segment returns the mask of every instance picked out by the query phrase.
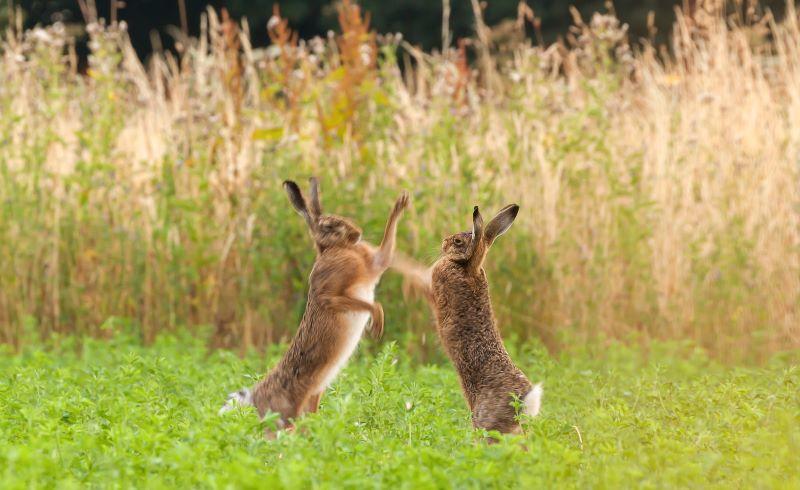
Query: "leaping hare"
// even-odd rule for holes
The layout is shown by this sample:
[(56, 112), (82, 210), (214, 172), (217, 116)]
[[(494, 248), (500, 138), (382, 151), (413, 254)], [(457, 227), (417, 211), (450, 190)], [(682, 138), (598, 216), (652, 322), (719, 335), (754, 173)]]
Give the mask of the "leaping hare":
[(516, 395), (523, 403), (523, 412), (533, 417), (539, 412), (543, 390), (540, 384), (533, 385), (515, 365), (505, 349), (493, 312), (486, 275), (482, 267), (486, 254), (496, 238), (508, 230), (513, 223), (520, 207), (516, 205), (509, 205), (502, 210), (484, 227), (478, 207), (473, 208), (473, 232), (458, 233), (448, 237), (442, 243), (442, 253), (431, 269), (426, 269), (405, 258), (397, 257), (392, 266), (410, 279), (411, 284), (424, 292), (436, 316), (438, 333), (444, 348), (459, 374), (463, 392), (472, 413), (472, 422), (475, 427), (507, 433), (520, 433), (520, 428), (512, 402)]
[(317, 178), (310, 178), (310, 202), (306, 201), (295, 181), (285, 181), (283, 185), (294, 208), (305, 219), (315, 243), (317, 254), (309, 279), (310, 285), (306, 309), (296, 334), (284, 356), (270, 373), (251, 389), (244, 389), (230, 394), (220, 413), (230, 410), (237, 404), (254, 405), (262, 419), (268, 411), (279, 413), (278, 429), (289, 428), (293, 419), (307, 412), (316, 412), (323, 392), (351, 356), (371, 316), (371, 335), (381, 337), (383, 330), (384, 315), (380, 303), (374, 301), (374, 290), (383, 273), (390, 265), (393, 257), (398, 220), (409, 203), (408, 193), (403, 192), (397, 200), (389, 217), (380, 246), (376, 247), (361, 240), (362, 230), (349, 219), (334, 215), (323, 215)]

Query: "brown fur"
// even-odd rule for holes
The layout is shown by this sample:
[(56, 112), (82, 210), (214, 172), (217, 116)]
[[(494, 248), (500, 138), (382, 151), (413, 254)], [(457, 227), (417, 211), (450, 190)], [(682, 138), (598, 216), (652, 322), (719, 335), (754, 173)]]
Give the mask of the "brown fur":
[(533, 385), (515, 365), (505, 349), (493, 312), (486, 275), (482, 266), (485, 256), (494, 239), (510, 227), (518, 211), (518, 206), (512, 205), (505, 208), (484, 228), (478, 208), (473, 209), (473, 231), (455, 234), (446, 238), (442, 245), (442, 254), (431, 269), (427, 270), (402, 257), (397, 258), (392, 265), (409, 279), (415, 287), (424, 292), (436, 316), (438, 333), (444, 348), (459, 374), (463, 392), (472, 414), (472, 422), (475, 427), (507, 433), (518, 433), (520, 428), (512, 402), (514, 395), (522, 400), (532, 391)]
[[(363, 325), (353, 327), (359, 322), (352, 319), (353, 313), (366, 312), (372, 317), (370, 329), (373, 336), (380, 337), (383, 331), (383, 311), (380, 303), (357, 297), (374, 294), (374, 287), (391, 262), (394, 251), (397, 223), (409, 200), (405, 192), (398, 198), (389, 217), (381, 244), (376, 247), (360, 240), (361, 230), (351, 221), (340, 216), (322, 215), (317, 180), (311, 179), (311, 202), (307, 203), (294, 181), (283, 183), (296, 210), (304, 217), (314, 239), (318, 253), (309, 278), (310, 287), (306, 309), (296, 334), (284, 356), (270, 373), (253, 388), (250, 402), (256, 407), (260, 417), (271, 411), (279, 414), (278, 428), (289, 428), (292, 419), (317, 409), (324, 390), (352, 352)], [(242, 398), (247, 391), (243, 390), (238, 397)]]

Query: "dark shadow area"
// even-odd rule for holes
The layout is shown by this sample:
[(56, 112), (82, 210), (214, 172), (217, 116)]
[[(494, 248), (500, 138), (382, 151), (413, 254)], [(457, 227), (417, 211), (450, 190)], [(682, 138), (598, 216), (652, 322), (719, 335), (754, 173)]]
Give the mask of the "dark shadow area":
[[(132, 0), (122, 2), (118, 0), (117, 18), (127, 22), (132, 42), (138, 53), (144, 57), (153, 50), (153, 33), (157, 33), (163, 48), (170, 49), (174, 46), (173, 29), (184, 24), (190, 35), (197, 35), (200, 25), (200, 17), (207, 7), (226, 8), (234, 18), (247, 17), (255, 46), (269, 43), (265, 28), (275, 3), (271, 0)], [(369, 12), (373, 28), (379, 32), (401, 32), (408, 41), (429, 50), (441, 47), (443, 1), (417, 0), (390, 1), (378, 0), (364, 0), (359, 3), (365, 11)], [(649, 37), (647, 17), (653, 12), (659, 42), (665, 42), (674, 19), (674, 9), (683, 3), (672, 0), (617, 0), (613, 6), (619, 18), (630, 26), (632, 40)], [(0, 27), (8, 24), (10, 6), (22, 8), (25, 28), (58, 22), (83, 24), (84, 19), (78, 0), (7, 0), (0, 8)], [(587, 20), (593, 12), (607, 10), (604, 0), (578, 0), (571, 2), (556, 0), (531, 0), (526, 3), (541, 21), (541, 37), (546, 42), (553, 42), (566, 33), (573, 21), (569, 5), (574, 5)], [(323, 35), (337, 26), (334, 0), (285, 0), (280, 3), (282, 16), (289, 19), (291, 27), (304, 38)], [(474, 31), (474, 18), (471, 1), (467, 0), (450, 0), (450, 27), (453, 39), (472, 36)], [(516, 0), (494, 0), (485, 3), (485, 20), (490, 26), (517, 17), (520, 2)], [(111, 1), (97, 1), (96, 8), (99, 16), (109, 20), (112, 16)], [(769, 1), (761, 3), (779, 12), (784, 8), (784, 1)], [(181, 14), (181, 1), (185, 2), (185, 21)]]

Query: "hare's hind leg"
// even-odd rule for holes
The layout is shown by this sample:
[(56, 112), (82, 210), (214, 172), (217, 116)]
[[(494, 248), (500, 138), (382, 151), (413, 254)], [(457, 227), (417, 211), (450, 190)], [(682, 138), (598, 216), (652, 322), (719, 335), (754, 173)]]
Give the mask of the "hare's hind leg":
[(307, 399), (304, 406), (303, 413), (313, 413), (317, 412), (322, 395), (322, 392), (318, 392), (320, 393), (310, 395)]
[(488, 430), (493, 430), (505, 434), (511, 433), (516, 434), (520, 433), (521, 428), (515, 417), (515, 411), (510, 405), (506, 406), (492, 399), (488, 400), (480, 401), (474, 406), (472, 417), (473, 427)]

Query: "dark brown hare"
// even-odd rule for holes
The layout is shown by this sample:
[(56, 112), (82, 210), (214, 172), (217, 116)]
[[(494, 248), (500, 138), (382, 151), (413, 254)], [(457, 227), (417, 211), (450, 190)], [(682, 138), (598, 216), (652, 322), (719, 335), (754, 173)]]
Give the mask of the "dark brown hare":
[(505, 349), (493, 312), (486, 275), (482, 266), (487, 253), (496, 238), (508, 230), (515, 220), (519, 209), (518, 205), (509, 205), (502, 210), (484, 227), (478, 207), (474, 207), (472, 232), (458, 233), (448, 237), (442, 242), (441, 255), (432, 268), (427, 269), (406, 258), (397, 257), (392, 266), (410, 279), (411, 284), (424, 292), (435, 313), (440, 340), (459, 375), (463, 392), (472, 414), (474, 427), (506, 433), (519, 433), (521, 429), (513, 402), (516, 396), (522, 403), (522, 412), (530, 416), (538, 415), (543, 392), (541, 384), (533, 385), (515, 365)]
[(362, 230), (347, 218), (322, 213), (318, 181), (313, 177), (310, 182), (310, 202), (306, 201), (295, 181), (286, 181), (283, 185), (295, 210), (304, 217), (315, 243), (317, 254), (309, 279), (310, 285), (306, 309), (296, 334), (284, 356), (268, 375), (251, 389), (244, 389), (230, 394), (220, 413), (226, 412), (238, 404), (255, 406), (261, 419), (270, 411), (279, 414), (277, 425), (279, 429), (291, 427), (291, 420), (305, 413), (316, 411), (322, 395), (355, 350), (370, 317), (372, 321), (370, 331), (375, 338), (382, 335), (384, 318), (381, 304), (374, 301), (374, 290), (384, 272), (392, 262), (398, 221), (409, 202), (408, 194), (404, 191), (396, 202), (388, 220), (380, 246), (376, 247), (361, 240)]

